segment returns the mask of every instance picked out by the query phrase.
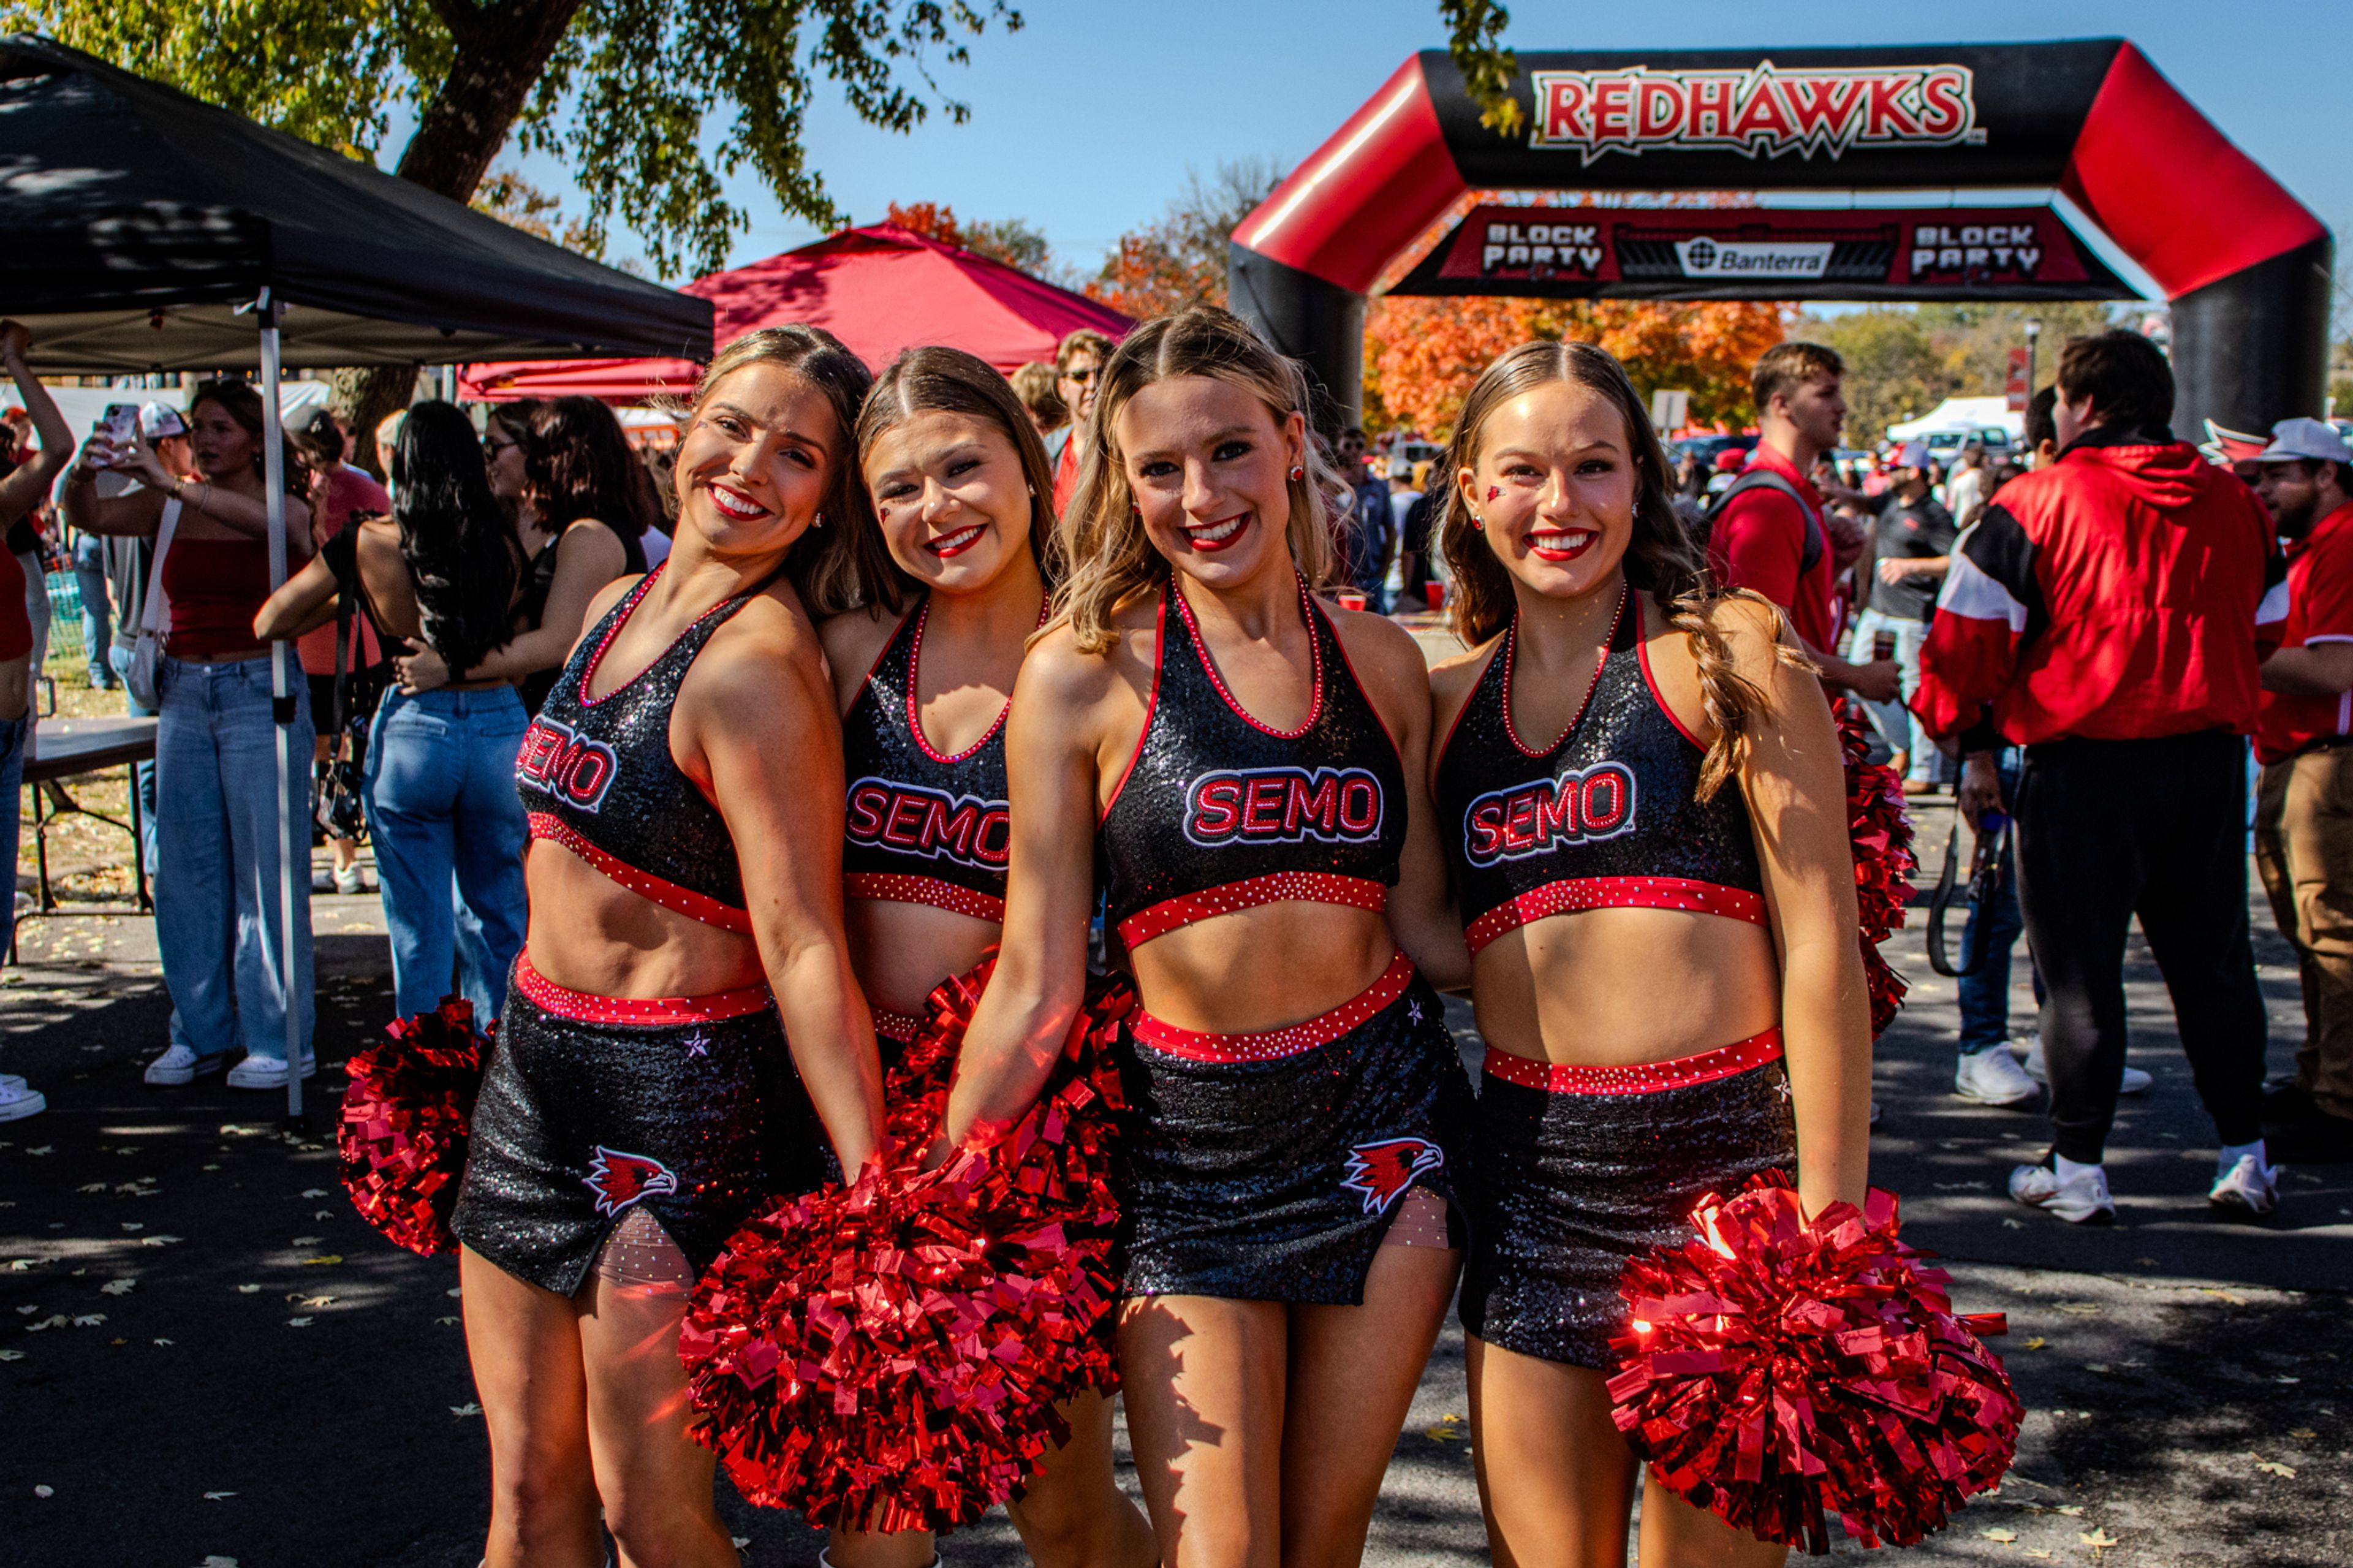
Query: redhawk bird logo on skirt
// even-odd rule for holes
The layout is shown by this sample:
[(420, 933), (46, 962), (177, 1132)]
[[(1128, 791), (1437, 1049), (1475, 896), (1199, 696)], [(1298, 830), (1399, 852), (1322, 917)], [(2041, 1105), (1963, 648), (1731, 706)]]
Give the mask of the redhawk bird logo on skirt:
[(1356, 1146), (1350, 1153), (1342, 1185), (1363, 1194), (1366, 1213), (1385, 1213), (1420, 1174), (1441, 1167), (1445, 1160), (1441, 1150), (1435, 1144), (1419, 1138), (1399, 1138)]
[(596, 1146), (585, 1184), (596, 1194), (596, 1209), (602, 1215), (616, 1215), (651, 1194), (676, 1194), (679, 1185), (676, 1174), (657, 1160)]

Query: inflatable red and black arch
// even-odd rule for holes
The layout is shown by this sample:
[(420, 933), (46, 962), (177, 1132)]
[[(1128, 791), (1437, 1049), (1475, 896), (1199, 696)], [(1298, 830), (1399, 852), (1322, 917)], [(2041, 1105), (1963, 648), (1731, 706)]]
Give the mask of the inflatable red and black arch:
[(1232, 301), (1282, 348), (1304, 361), (1350, 416), (1359, 409), (1365, 292), (1466, 190), (1904, 190), (2057, 188), (2159, 285), (2171, 303), (2178, 430), (2195, 433), (2205, 420), (2242, 431), (2320, 410), (2333, 241), (2321, 222), (2206, 119), (2128, 41), (2104, 40), (1860, 48), (1522, 53), (1514, 90), (1525, 120), (1509, 138), (1484, 128), (1448, 53), (1435, 49), (1415, 56), (1234, 231), (1229, 252)]

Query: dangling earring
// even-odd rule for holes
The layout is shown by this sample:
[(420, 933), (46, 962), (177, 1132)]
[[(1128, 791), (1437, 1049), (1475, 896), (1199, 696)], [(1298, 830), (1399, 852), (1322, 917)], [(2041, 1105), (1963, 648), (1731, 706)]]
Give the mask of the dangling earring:
[(826, 518), (822, 511), (818, 511), (815, 516), (812, 522), (812, 528), (823, 528), (826, 524)]
[(1483, 518), (1473, 513), (1472, 519), (1474, 530), (1483, 531), (1484, 526)]
[(1296, 483), (1303, 479), (1305, 471), (1303, 466), (1294, 465), (1290, 470), (1288, 478), (1291, 481)]

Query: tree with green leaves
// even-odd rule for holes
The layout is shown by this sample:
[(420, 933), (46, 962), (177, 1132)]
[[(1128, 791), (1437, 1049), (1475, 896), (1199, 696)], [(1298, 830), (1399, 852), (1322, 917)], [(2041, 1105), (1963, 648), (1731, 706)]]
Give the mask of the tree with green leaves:
[[(822, 81), (830, 81), (867, 122), (903, 133), (935, 111), (961, 123), (967, 107), (941, 91), (933, 67), (966, 63), (968, 45), (993, 19), (1014, 30), (1022, 19), (1004, 0), (314, 0), (255, 5), (248, 0), (1, 0), (10, 26), (33, 30), (306, 139), (373, 161), (397, 111), (414, 113), (415, 129), (394, 165), (396, 175), (460, 202), (473, 200), (498, 155), (511, 144), (562, 159), (587, 202), (568, 239), (596, 254), (617, 219), (638, 237), (658, 273), (715, 269), (749, 216), (723, 196), (724, 177), (749, 168), (786, 213), (828, 227), (844, 220), (805, 150), (806, 117)], [(353, 376), (343, 392), (361, 429), (407, 400), (406, 373), (377, 371)]]

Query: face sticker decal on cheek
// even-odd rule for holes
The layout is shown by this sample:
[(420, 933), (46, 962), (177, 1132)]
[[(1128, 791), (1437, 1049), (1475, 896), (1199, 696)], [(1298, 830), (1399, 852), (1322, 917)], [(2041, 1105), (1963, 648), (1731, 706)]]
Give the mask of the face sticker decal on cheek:
[(1486, 500), (1491, 503), (1502, 494), (1500, 487), (1491, 486), (1487, 491)]

